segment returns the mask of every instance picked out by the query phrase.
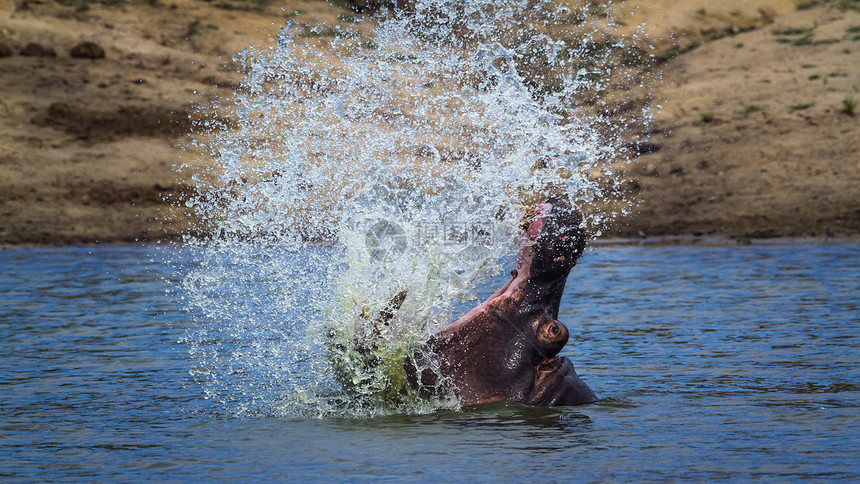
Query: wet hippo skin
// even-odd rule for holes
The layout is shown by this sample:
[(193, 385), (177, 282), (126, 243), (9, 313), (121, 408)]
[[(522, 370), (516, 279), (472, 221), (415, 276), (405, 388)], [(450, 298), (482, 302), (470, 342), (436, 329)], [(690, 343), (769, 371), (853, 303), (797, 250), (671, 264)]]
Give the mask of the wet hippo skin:
[[(511, 400), (530, 405), (549, 406), (578, 405), (594, 402), (598, 398), (577, 375), (569, 359), (557, 356), (568, 341), (569, 333), (565, 325), (557, 320), (560, 302), (568, 275), (584, 249), (585, 239), (577, 212), (565, 201), (553, 200), (535, 207), (535, 215), (527, 226), (516, 269), (507, 283), (487, 300), (430, 338), (426, 354), (435, 359), (445, 382), (465, 406), (505, 400)], [(413, 365), (407, 362), (407, 372), (415, 383), (432, 386), (437, 378), (425, 371), (418, 375)]]

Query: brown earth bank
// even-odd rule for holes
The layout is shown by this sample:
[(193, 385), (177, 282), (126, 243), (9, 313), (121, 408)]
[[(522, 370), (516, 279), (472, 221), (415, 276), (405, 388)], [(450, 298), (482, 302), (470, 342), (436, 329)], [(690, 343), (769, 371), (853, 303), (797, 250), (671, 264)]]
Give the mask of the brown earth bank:
[(820, 8), (787, 13), (758, 29), (715, 40), (668, 62), (660, 95), (665, 99), (647, 140), (660, 150), (637, 158), (629, 170), (633, 185), (639, 190), (637, 212), (625, 218), (610, 232), (614, 235), (723, 234), (740, 237), (831, 236), (860, 234), (860, 120), (851, 106), (860, 98), (860, 13)]
[[(323, 2), (247, 0), (217, 1), (171, 0), (0, 0), (0, 201), (0, 244), (54, 244), (150, 240), (177, 237), (194, 225), (171, 201), (179, 203), (194, 190), (192, 180), (177, 174), (176, 165), (205, 163), (205, 156), (191, 148), (186, 137), (194, 121), (205, 121), (197, 107), (230, 95), (240, 77), (231, 55), (251, 45), (265, 45), (286, 21), (347, 25), (354, 14), (346, 4), (332, 5)], [(638, 26), (642, 45), (652, 45), (656, 61), (637, 67), (656, 73), (641, 100), (657, 113), (646, 134), (632, 141), (644, 153), (629, 164), (606, 166), (626, 178), (625, 195), (637, 198), (636, 210), (607, 227), (605, 237), (686, 236), (769, 237), (857, 236), (860, 232), (860, 125), (854, 106), (860, 98), (860, 18), (857, 2), (727, 1), (715, 6), (700, 0), (656, 2), (619, 2), (630, 13), (618, 23), (631, 32)]]

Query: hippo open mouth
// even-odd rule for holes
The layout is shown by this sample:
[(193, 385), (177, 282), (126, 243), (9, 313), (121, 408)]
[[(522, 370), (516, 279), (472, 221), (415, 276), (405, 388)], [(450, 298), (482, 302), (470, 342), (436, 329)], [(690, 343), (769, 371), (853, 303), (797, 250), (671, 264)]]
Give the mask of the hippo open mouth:
[[(566, 358), (557, 356), (567, 343), (569, 336), (567, 327), (558, 320), (559, 307), (568, 274), (582, 253), (585, 245), (585, 235), (580, 226), (580, 216), (567, 201), (551, 200), (535, 207), (533, 217), (529, 220), (515, 270), (510, 281), (484, 302), (431, 337), (427, 345), (446, 383), (465, 406), (505, 400), (543, 406), (580, 405), (596, 401), (597, 397), (577, 375), (571, 362)], [(436, 375), (417, 371), (411, 362), (407, 362), (407, 373), (415, 384), (431, 386), (436, 384)]]

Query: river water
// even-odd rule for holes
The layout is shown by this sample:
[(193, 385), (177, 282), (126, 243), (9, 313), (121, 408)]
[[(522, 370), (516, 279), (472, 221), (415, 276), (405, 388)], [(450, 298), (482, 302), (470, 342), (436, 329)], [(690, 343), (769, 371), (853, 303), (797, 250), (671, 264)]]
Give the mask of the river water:
[(397, 479), (463, 481), (585, 481), (753, 479), (770, 480), (860, 480), (860, 244), (720, 247), (601, 247), (588, 252), (570, 277), (560, 317), (572, 331), (566, 351), (582, 376), (602, 399), (596, 404), (573, 408), (530, 408), (512, 403), (418, 415), (398, 415), (367, 419), (291, 419), (268, 416), (237, 416), (205, 396), (200, 384), (190, 377), (193, 364), (182, 338), (195, 323), (174, 290), (184, 268), (162, 260), (183, 260), (182, 249), (143, 247), (12, 249), (0, 252), (0, 476), (4, 481), (269, 480), (296, 479), (322, 481)]

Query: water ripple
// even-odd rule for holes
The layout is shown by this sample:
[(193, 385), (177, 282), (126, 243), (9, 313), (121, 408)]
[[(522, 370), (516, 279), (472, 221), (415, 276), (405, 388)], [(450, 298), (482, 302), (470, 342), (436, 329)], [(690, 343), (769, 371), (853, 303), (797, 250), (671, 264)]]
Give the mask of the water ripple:
[[(0, 477), (12, 480), (160, 480), (413, 479), (458, 481), (523, 480), (805, 480), (860, 480), (858, 311), (860, 245), (833, 246), (712, 248), (602, 248), (588, 253), (571, 276), (561, 315), (573, 333), (565, 353), (602, 399), (595, 405), (573, 408), (534, 408), (508, 403), (419, 415), (395, 415), (377, 418), (283, 419), (262, 416), (239, 419), (207, 399), (194, 378), (186, 346), (180, 340), (190, 322), (179, 297), (169, 289), (178, 269), (158, 261), (163, 253), (150, 248), (19, 249), (0, 252), (0, 416)], [(182, 251), (174, 250), (168, 258), (183, 261)]]

